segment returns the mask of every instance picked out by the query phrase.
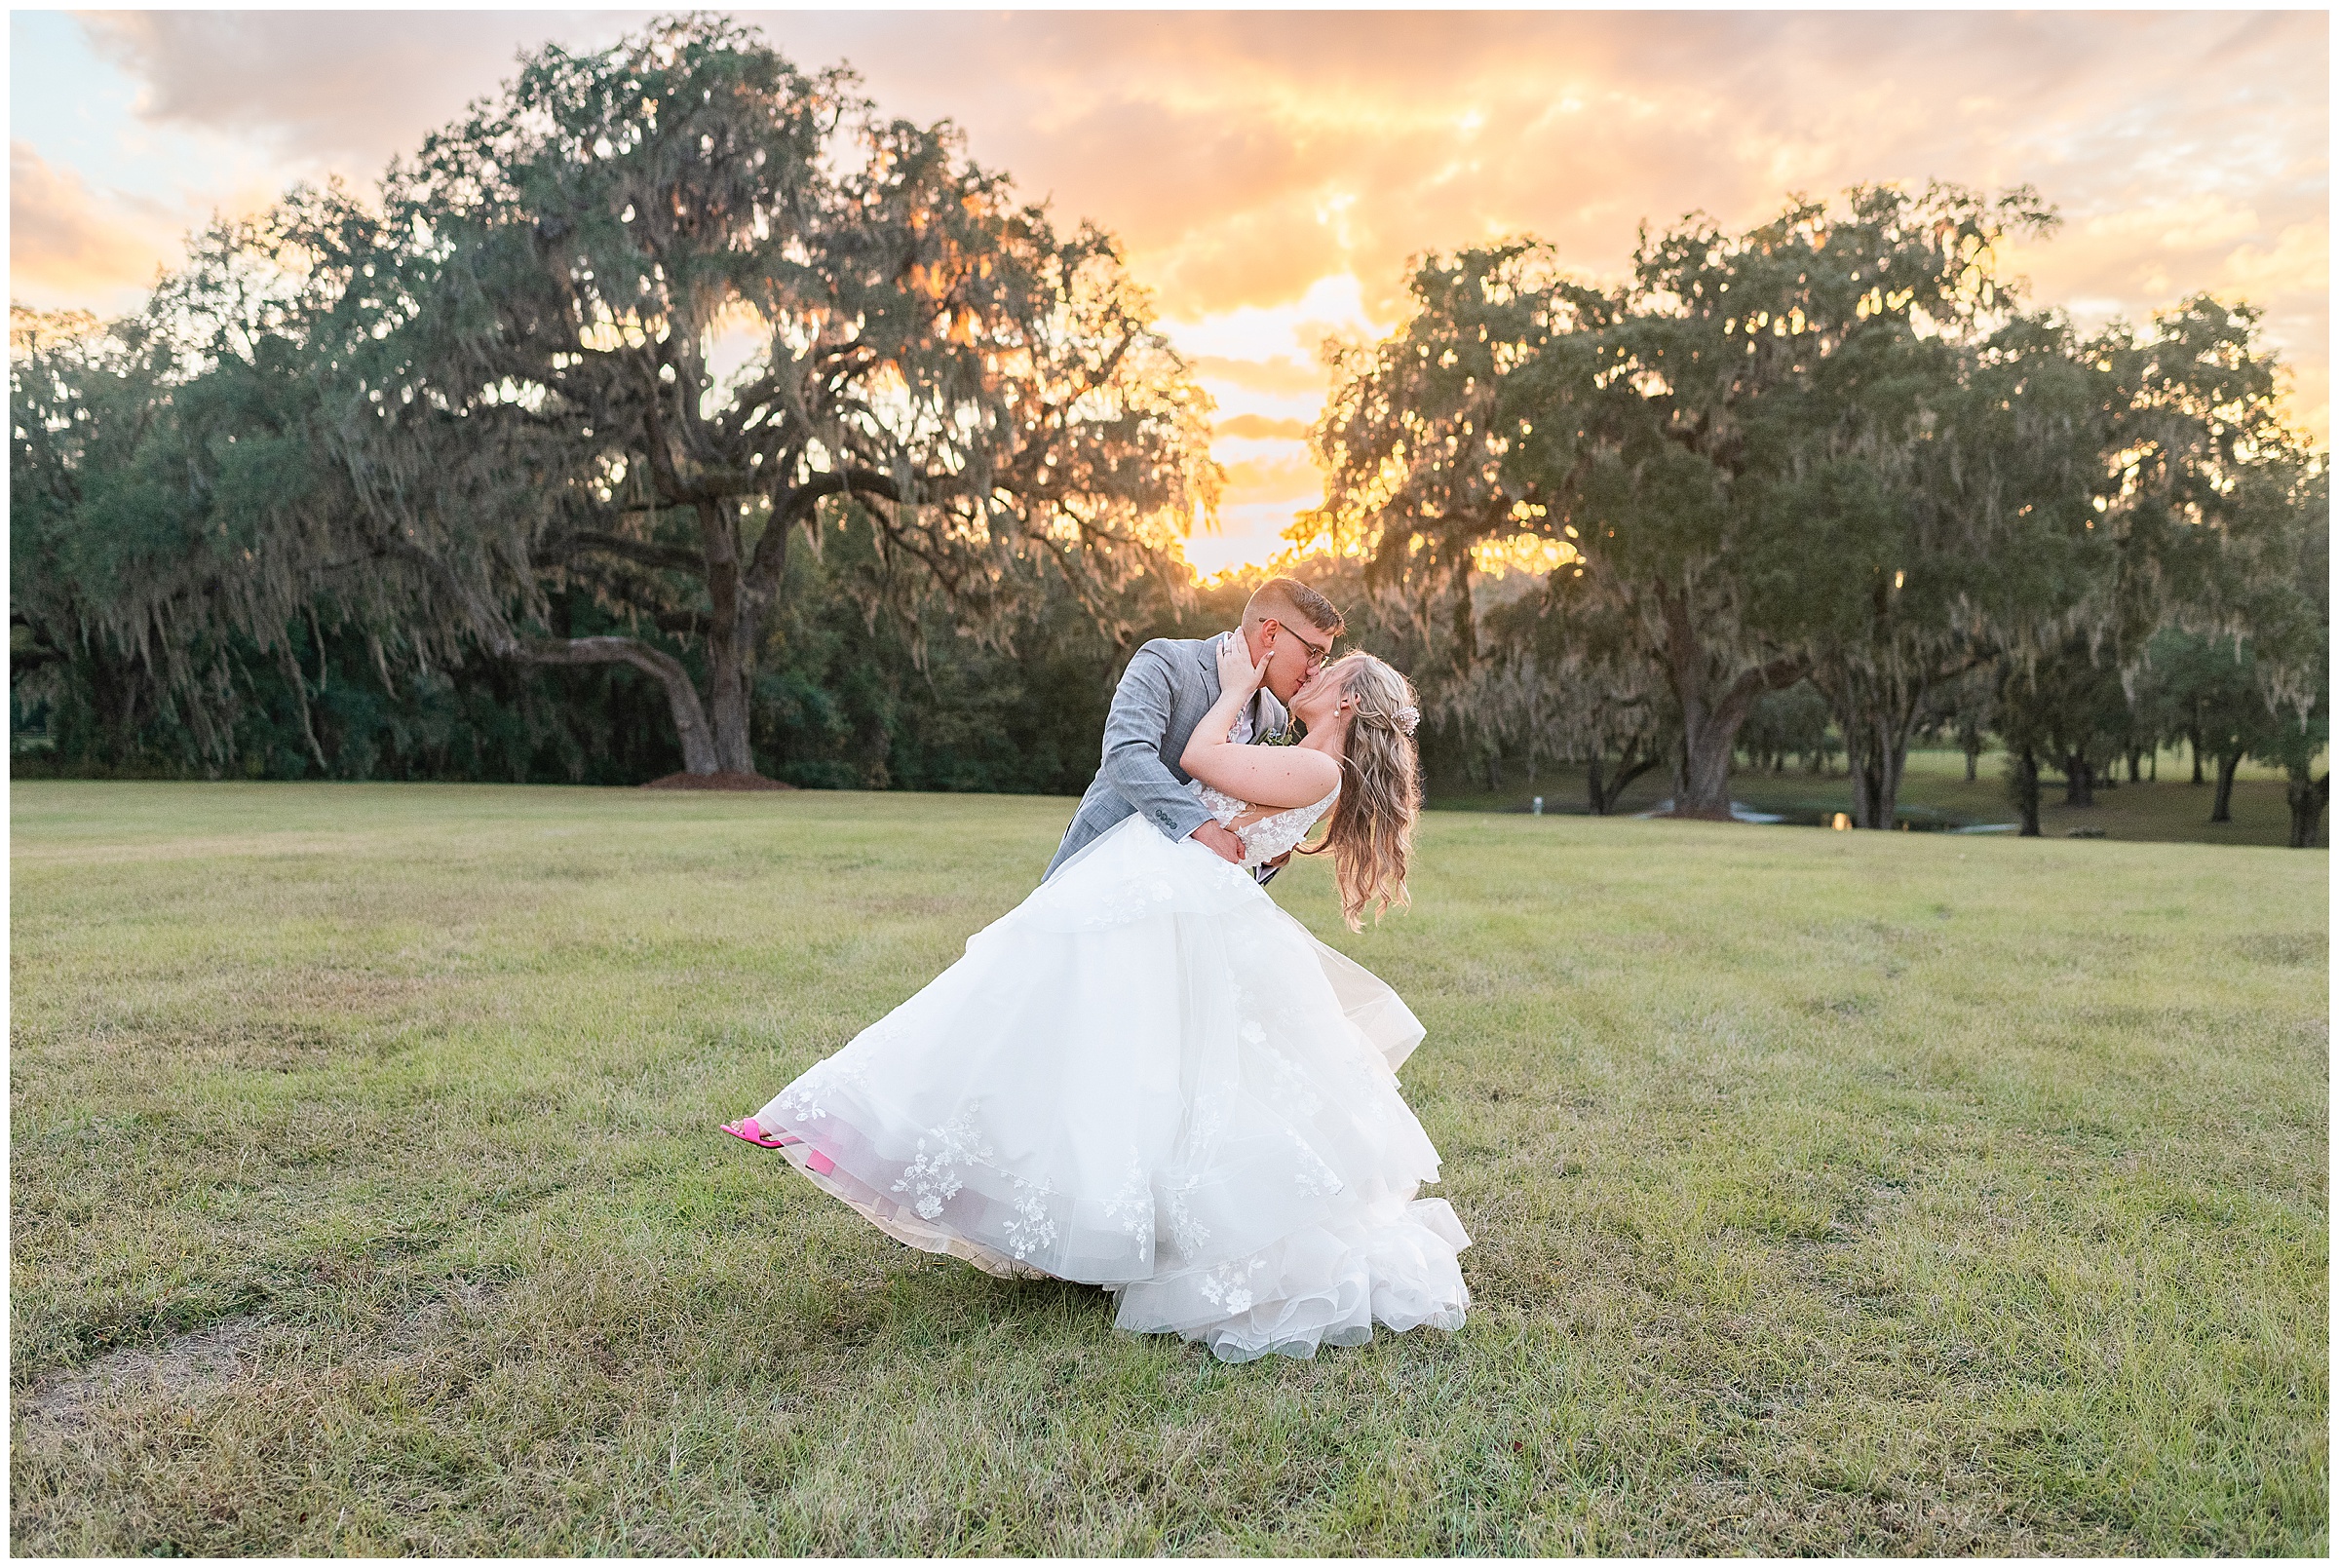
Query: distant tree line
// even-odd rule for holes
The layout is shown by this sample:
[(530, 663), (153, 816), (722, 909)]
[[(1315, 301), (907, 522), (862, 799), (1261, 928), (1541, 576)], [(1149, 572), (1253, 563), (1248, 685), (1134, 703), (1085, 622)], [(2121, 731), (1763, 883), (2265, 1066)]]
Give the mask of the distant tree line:
[[(665, 19), (598, 54), (544, 49), (367, 194), (303, 188), (255, 219), (213, 224), (136, 315), (112, 323), (12, 309), (12, 726), (44, 733), (37, 768), (90, 774), (638, 783), (670, 773), (764, 776), (818, 786), (1077, 792), (1089, 780), (1113, 677), (1139, 641), (1226, 625), (1243, 586), (1194, 590), (1176, 545), (1217, 506), (1208, 405), (1102, 232), (1062, 227), (965, 156), (955, 132), (885, 118), (842, 69), (808, 75), (725, 19)], [(2178, 736), (2217, 765), (2219, 815), (2243, 756), (2287, 771), (2294, 843), (2314, 839), (2327, 794), (2327, 459), (2282, 426), (2255, 313), (2204, 298), (2090, 334), (2023, 302), (1997, 252), (2054, 222), (2036, 196), (1862, 188), (1737, 235), (1697, 217), (1643, 239), (1626, 283), (1594, 287), (1527, 240), (1425, 257), (1410, 280), (1413, 314), (1389, 339), (1337, 350), (1335, 391), (1316, 435), (1327, 496), (1293, 531), (1294, 566), (1349, 611), (1355, 638), (1412, 670), (1430, 702), (1424, 750), (1436, 778), (1563, 757), (1583, 765), (1592, 812), (1663, 770), (1683, 815), (1725, 816), (1732, 767), (1843, 754), (1860, 826), (1891, 826), (1913, 736), (2001, 745), (2027, 833), (2048, 773), (2075, 793)], [(1548, 579), (1489, 582), (1478, 554), (1528, 534), (1559, 555)]]
[[(1830, 727), (1845, 751), (1857, 826), (1892, 827), (1909, 741), (1926, 728), (2002, 744), (2024, 834), (2036, 834), (2041, 771), (2062, 772), (2080, 801), (2108, 769), (2180, 736), (2219, 762), (2221, 818), (2239, 759), (2253, 755), (2286, 770), (2295, 845), (2313, 841), (2327, 798), (2328, 682), (2328, 462), (2279, 419), (2276, 365), (2250, 308), (2188, 298), (2139, 329), (2121, 322), (2085, 335), (2057, 312), (2027, 309), (1997, 258), (2008, 238), (2051, 230), (2054, 215), (2027, 189), (1993, 199), (1938, 183), (1922, 191), (1858, 188), (1834, 206), (1798, 200), (1770, 224), (1730, 234), (1698, 217), (1641, 240), (1630, 280), (1606, 289), (1567, 276), (1545, 245), (1522, 240), (1425, 258), (1410, 281), (1413, 314), (1387, 339), (1334, 350), (1339, 382), (1316, 434), (1328, 495), (1293, 541), (1360, 561), (1365, 582), (1412, 610), (1424, 656), (1415, 670), (1447, 724), (1500, 749), (1584, 761), (1591, 810), (1605, 813), (1630, 778), (1669, 766), (1678, 815), (1725, 818), (1737, 754), (1811, 750)], [(1488, 609), (1474, 563), (1483, 546), (1526, 533), (1552, 542), (1563, 559), (1537, 593)]]

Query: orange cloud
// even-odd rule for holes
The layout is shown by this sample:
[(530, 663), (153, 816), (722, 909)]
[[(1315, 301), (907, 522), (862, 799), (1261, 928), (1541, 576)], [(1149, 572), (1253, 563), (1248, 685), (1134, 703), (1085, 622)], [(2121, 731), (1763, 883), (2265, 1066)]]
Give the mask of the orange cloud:
[(148, 123), (248, 134), (275, 144), (291, 162), (330, 165), (362, 180), (372, 178), (393, 156), (413, 153), (424, 134), (459, 116), (466, 104), (516, 74), (515, 55), (552, 39), (571, 48), (598, 47), (649, 14), (290, 10), (248, 12), (192, 10), (92, 13), (81, 19), (95, 49), (141, 83), (139, 113)]
[(1279, 439), (1303, 441), (1309, 434), (1309, 424), (1299, 419), (1275, 419), (1256, 414), (1246, 414), (1219, 422), (1213, 433), (1215, 437), (1259, 440)]
[(1241, 360), (1226, 356), (1203, 355), (1188, 357), (1188, 369), (1198, 380), (1223, 382), (1235, 388), (1277, 396), (1305, 395), (1321, 396), (1327, 388), (1327, 372), (1320, 365), (1298, 363), (1287, 359)]
[(1291, 442), (1286, 451), (1277, 455), (1241, 459), (1227, 464), (1227, 502), (1231, 505), (1303, 497), (1312, 503), (1322, 490), (1322, 475), (1305, 447)]
[(151, 286), (166, 253), (175, 249), (175, 236), (96, 197), (74, 172), (54, 170), (28, 143), (12, 139), (10, 166), (10, 281), (12, 297), (69, 303), (119, 296)]
[[(1325, 331), (1383, 331), (1400, 316), (1409, 258), (1512, 233), (1537, 233), (1582, 275), (1615, 281), (1629, 266), (1637, 229), (1700, 210), (1734, 227), (1765, 219), (1795, 190), (1824, 197), (1857, 182), (1941, 178), (1988, 188), (2033, 183), (2067, 218), (2059, 235), (2009, 257), (2046, 302), (2090, 319), (2145, 316), (2198, 288), (2257, 302), (2294, 371), (2295, 416), (2328, 440), (2328, 18), (2319, 13), (944, 12), (828, 11), (741, 15), (803, 68), (852, 60), (884, 112), (963, 127), (972, 155), (1069, 219), (1091, 217), (1115, 233), (1222, 412), (1220, 458), (1261, 485), (1295, 485), (1303, 449), (1228, 444), (1297, 439), (1327, 391), (1315, 347)], [(140, 80), (147, 122), (247, 137), (277, 149), (288, 174), (325, 162), (361, 180), (511, 72), (514, 51), (549, 39), (586, 49), (641, 20), (645, 13), (153, 13), (85, 19), (108, 56)], [(1272, 515), (1300, 488), (1230, 498), (1227, 537), (1273, 538)]]

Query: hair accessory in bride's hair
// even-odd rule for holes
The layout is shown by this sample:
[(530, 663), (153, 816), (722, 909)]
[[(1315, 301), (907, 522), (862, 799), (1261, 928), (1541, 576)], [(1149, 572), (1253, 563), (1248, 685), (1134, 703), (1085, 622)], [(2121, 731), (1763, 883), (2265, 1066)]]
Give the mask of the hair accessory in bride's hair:
[(1410, 704), (1398, 708), (1393, 715), (1395, 724), (1401, 732), (1409, 737), (1415, 733), (1420, 717), (1419, 709)]

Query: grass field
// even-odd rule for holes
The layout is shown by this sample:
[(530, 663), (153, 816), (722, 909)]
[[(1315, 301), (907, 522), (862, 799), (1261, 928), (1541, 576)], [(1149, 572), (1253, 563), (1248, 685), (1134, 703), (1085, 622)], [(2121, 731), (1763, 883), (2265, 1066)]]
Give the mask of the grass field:
[[(2189, 755), (2172, 749), (2160, 756), (2160, 781), (2101, 787), (2092, 807), (2065, 807), (2059, 776), (2043, 781), (2041, 825), (2045, 837), (2067, 837), (2076, 829), (2094, 829), (2114, 840), (2262, 846), (2286, 846), (2289, 828), (2286, 787), (2281, 771), (2246, 762), (2238, 770), (2228, 823), (2210, 823), (2214, 781), (2191, 786)], [(1904, 813), (1925, 822), (2015, 823), (2019, 818), (2006, 795), (2003, 755), (1982, 756), (1974, 782), (1964, 780), (1964, 753), (1953, 749), (1922, 749), (1909, 752), (1898, 803)], [(1851, 807), (1851, 784), (1844, 774), (1810, 775), (1791, 764), (1777, 774), (1739, 769), (1732, 778), (1732, 797), (1754, 810), (1814, 822)], [(1584, 769), (1579, 765), (1545, 765), (1532, 783), (1515, 764), (1508, 769), (1502, 790), (1447, 790), (1432, 797), (1433, 808), (1524, 812), (1535, 795), (1544, 796), (1548, 814), (1585, 812)], [(1629, 815), (1655, 808), (1669, 792), (1668, 775), (1662, 768), (1633, 782), (1619, 802), (1619, 813)], [(2328, 845), (2327, 819), (2318, 844)]]
[(2326, 853), (1434, 813), (1409, 912), (1354, 937), (1334, 920), (1323, 864), (1300, 863), (1274, 890), (1308, 925), (1399, 986), (1431, 1031), (1404, 1076), (1468, 1229), (1472, 1321), (1319, 1357), (1228, 1367), (1178, 1342), (1116, 1335), (1100, 1292), (1057, 1282), (1008, 1283), (898, 1246), (768, 1157), (712, 1133), (916, 988), (1029, 887), (1068, 815), (1063, 800), (807, 793), (753, 797), (493, 787), (32, 784), (12, 790), (12, 1545), (18, 1552), (2325, 1552), (2328, 1548)]

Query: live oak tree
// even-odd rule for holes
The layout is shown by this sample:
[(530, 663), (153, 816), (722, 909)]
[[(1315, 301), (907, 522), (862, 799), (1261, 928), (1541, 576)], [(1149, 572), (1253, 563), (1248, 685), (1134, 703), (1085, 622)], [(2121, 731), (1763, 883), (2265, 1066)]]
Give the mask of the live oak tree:
[(2246, 638), (2202, 634), (2166, 627), (2151, 637), (2138, 677), (2139, 698), (2174, 720), (2171, 727), (2193, 744), (2197, 757), (2215, 759), (2214, 789), (2207, 821), (2212, 823), (2230, 822), (2233, 785), (2240, 762), (2268, 739), (2275, 723), (2258, 683), (2253, 654)]
[[(2310, 847), (2318, 834), (2329, 796), (2329, 511), (2327, 459), (2291, 449), (2258, 466), (2251, 477), (2263, 490), (2236, 529), (2229, 554), (2242, 557), (2234, 574), (2243, 586), (2235, 614), (2250, 628), (2245, 648), (2256, 678), (2264, 715), (2250, 753), (2285, 771), (2291, 848)], [(2319, 778), (2313, 770), (2320, 759), (2324, 767)]]
[[(2176, 561), (2175, 625), (2230, 641), (2232, 660), (2253, 679), (2255, 702), (2225, 705), (2244, 717), (2218, 727), (2248, 732), (2228, 738), (2285, 772), (2291, 847), (2309, 847), (2318, 833), (2330, 790), (2327, 759), (2320, 779), (2313, 767), (2327, 751), (2329, 733), (2329, 477), (2327, 453), (2314, 451), (2281, 421), (2274, 396), (2275, 363), (2259, 345), (2257, 312), (2190, 301), (2182, 324), (2160, 320), (2161, 335), (2205, 337), (2216, 375), (2197, 370), (2190, 385), (2156, 393), (2151, 402), (2174, 405), (2166, 426), (2190, 438), (2194, 478), (2172, 505), (2186, 549)], [(2219, 812), (2227, 812), (2233, 766), (2220, 755)]]
[[(2310, 847), (2320, 830), (2331, 788), (2328, 750), (2330, 737), (2328, 493), (2328, 465), (2319, 465), (2302, 485), (2297, 548), (2281, 605), (2268, 604), (2255, 640), (2277, 724), (2256, 754), (2285, 771), (2291, 848)], [(2313, 770), (2319, 759), (2323, 767), (2319, 778)]]
[[(2006, 309), (1989, 331), (1923, 337), (1899, 346), (1911, 383), (1901, 393), (1900, 442), (1889, 462), (1869, 465), (1875, 512), (1821, 551), (1822, 569), (1856, 590), (1837, 596), (1811, 631), (1811, 679), (1827, 701), (1845, 743), (1855, 827), (1892, 828), (1910, 737), (1936, 704), (1946, 701), (1967, 676), (2014, 651), (2026, 658), (2059, 635), (2094, 579), (2083, 564), (2106, 547), (2091, 536), (2100, 461), (2096, 389), (2073, 357), (2073, 335), (2061, 320)], [(2010, 305), (2013, 293), (1985, 276), (1964, 285)]]
[(109, 325), (18, 311), (12, 317), (11, 594), (14, 692), (20, 699), (61, 698), (72, 683), (103, 734), (84, 738), (82, 752), (118, 765), (134, 761), (142, 735), (156, 724), (182, 729), (209, 767), (229, 761), (236, 719), (255, 695), (254, 665), (265, 663), (292, 697), (303, 746), (321, 767), (325, 759), (307, 709), (309, 679), (293, 657), (293, 629), (305, 625), (314, 650), (328, 630), (351, 630), (380, 665), (456, 657), (458, 638), (434, 623), (413, 582), (383, 571), (337, 525), (355, 507), (316, 431), (317, 405), (298, 341), (281, 330), (291, 310), (270, 274), (236, 266), (236, 238), (217, 230), (201, 238), (188, 266), (162, 286), (141, 312)]
[(85, 751), (111, 761), (122, 752), (165, 688), (142, 676), (136, 661), (110, 631), (102, 583), (114, 564), (96, 555), (106, 537), (79, 525), (83, 516), (107, 505), (109, 484), (134, 467), (137, 411), (151, 401), (149, 363), (85, 313), (42, 313), (18, 306), (11, 309), (11, 697), (21, 706), (56, 704), (78, 675), (104, 733), (85, 740)]
[[(2059, 379), (2080, 378), (2082, 396), (2045, 399), (2065, 409), (2063, 445), (2089, 462), (2082, 526), (2034, 531), (2027, 548), (1992, 559), (2003, 583), (2029, 591), (1985, 619), (2009, 670), (1997, 693), (2001, 733), (2048, 747), (2074, 803), (2088, 803), (2099, 768), (2159, 726), (2139, 705), (2138, 680), (2150, 669), (2195, 716), (2185, 726), (2221, 766), (2211, 822), (2228, 821), (2234, 766), (2279, 727), (2278, 708), (2304, 725), (2320, 710), (2328, 595), (2306, 583), (2328, 554), (2324, 466), (2281, 420), (2277, 361), (2260, 340), (2257, 312), (2199, 295), (2158, 315), (2142, 332), (2118, 322), (2057, 358)], [(2252, 641), (2263, 634), (2279, 652), (2260, 674)], [(2313, 789), (2303, 759), (2297, 772), (2303, 810)], [(2013, 448), (2046, 452), (2051, 443), (2013, 441)], [(2067, 499), (2067, 485), (2041, 488)]]
[(1641, 242), (1629, 284), (1606, 292), (1558, 277), (1548, 248), (1525, 242), (1430, 257), (1411, 282), (1415, 314), (1390, 340), (1337, 357), (1340, 381), (1317, 438), (1331, 478), (1316, 530), (1369, 532), (1387, 581), (1408, 579), (1461, 606), (1471, 545), (1521, 530), (1565, 541), (1578, 557), (1561, 575), (1631, 624), (1666, 679), (1682, 728), (1682, 815), (1726, 818), (1732, 743), (1753, 701), (1812, 674), (1825, 649), (1863, 645), (1858, 630), (1907, 570), (1919, 449), (1959, 386), (1960, 353), (2010, 314), (1994, 257), (2007, 233), (2041, 230), (2052, 217), (2026, 189), (1993, 200), (1941, 184), (1914, 193), (1884, 187), (1851, 191), (1840, 209), (1799, 200), (1771, 223), (1734, 235), (1698, 216)]
[[(507, 90), (393, 168), (377, 205), (310, 192), (244, 232), (247, 266), (292, 270), (319, 431), (355, 506), (337, 517), (355, 546), (429, 584), (438, 616), (500, 658), (546, 664), (626, 663), (661, 684), (690, 772), (752, 771), (749, 702), (754, 666), (792, 541), (847, 516), (878, 534), (882, 592), (899, 605), (943, 593), (971, 626), (996, 627), (1017, 573), (1055, 572), (1093, 612), (1131, 575), (1165, 563), (1183, 529), (1214, 506), (1218, 474), (1207, 457), (1207, 409), (1101, 232), (1059, 233), (1042, 210), (1016, 204), (1007, 181), (965, 161), (953, 130), (881, 119), (842, 68), (808, 76), (727, 20), (670, 19), (596, 55), (541, 50)], [(633, 623), (636, 633), (561, 637), (545, 625), (546, 593), (551, 587), (585, 591)]]
[[(156, 402), (154, 361), (85, 313), (44, 313), (12, 306), (10, 338), (12, 425), (10, 489), (12, 698), (20, 706), (55, 705), (77, 694), (97, 718), (96, 733), (82, 738), (84, 753), (111, 763), (134, 746), (134, 735), (170, 695), (137, 657), (137, 639), (149, 629), (118, 622), (107, 586), (125, 570), (117, 552), (135, 554), (152, 533), (120, 499), (156, 466), (140, 460), (139, 418)], [(106, 530), (83, 526), (83, 518), (109, 514), (117, 525)]]

